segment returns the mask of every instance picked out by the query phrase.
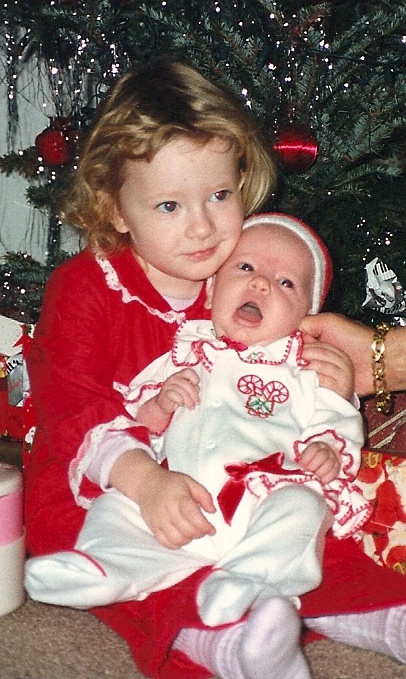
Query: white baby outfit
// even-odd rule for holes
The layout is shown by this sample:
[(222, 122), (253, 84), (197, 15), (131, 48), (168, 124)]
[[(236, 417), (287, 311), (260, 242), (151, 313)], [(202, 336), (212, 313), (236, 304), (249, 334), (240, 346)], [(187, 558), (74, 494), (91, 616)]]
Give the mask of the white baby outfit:
[[(27, 568), (27, 580), (30, 589), (39, 600), (82, 608), (135, 599), (143, 599), (151, 592), (170, 587), (205, 565), (214, 567), (198, 589), (197, 600), (200, 615), (206, 625), (217, 625), (238, 620), (251, 606), (272, 595), (297, 597), (320, 584), (324, 538), (329, 527), (339, 539), (356, 534), (370, 514), (371, 508), (353, 482), (359, 467), (363, 434), (362, 419), (355, 407), (332, 391), (319, 386), (317, 375), (313, 370), (304, 370), (301, 355), (303, 340), (300, 331), (266, 346), (247, 347), (215, 336), (212, 321), (187, 321), (178, 329), (172, 351), (152, 363), (126, 387), (117, 385), (125, 397), (127, 410), (136, 421), (139, 405), (158, 392), (165, 378), (185, 367), (191, 367), (198, 373), (200, 381), (200, 404), (192, 410), (179, 407), (163, 435), (151, 435), (151, 455), (174, 471), (189, 474), (209, 490), (218, 510), (206, 516), (216, 529), (216, 535), (198, 538), (179, 550), (170, 550), (159, 544), (146, 525), (136, 504), (117, 491), (106, 492), (94, 501), (73, 551), (31, 559)], [(326, 442), (337, 451), (342, 462), (339, 477), (324, 487), (315, 475), (300, 468), (299, 458), (306, 445), (314, 440)]]

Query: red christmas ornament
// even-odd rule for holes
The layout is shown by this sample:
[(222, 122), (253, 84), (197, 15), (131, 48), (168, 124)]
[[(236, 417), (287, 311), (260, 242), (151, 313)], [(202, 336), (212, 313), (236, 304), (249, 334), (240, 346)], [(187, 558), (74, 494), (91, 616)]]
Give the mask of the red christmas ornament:
[(70, 158), (68, 142), (66, 138), (66, 134), (60, 121), (51, 119), (50, 127), (43, 130), (35, 139), (35, 145), (39, 155), (47, 165), (54, 166), (60, 166), (67, 162)]
[(273, 147), (278, 163), (285, 172), (294, 173), (300, 173), (308, 171), (316, 159), (318, 154), (318, 142), (312, 130), (304, 124), (293, 122), (285, 125), (280, 129), (276, 136)]
[(59, 117), (54, 119), (54, 124), (55, 128), (62, 131), (64, 135), (67, 144), (68, 150), (69, 158), (72, 159), (78, 154), (82, 139), (83, 136), (82, 129), (74, 126), (71, 118), (67, 117)]

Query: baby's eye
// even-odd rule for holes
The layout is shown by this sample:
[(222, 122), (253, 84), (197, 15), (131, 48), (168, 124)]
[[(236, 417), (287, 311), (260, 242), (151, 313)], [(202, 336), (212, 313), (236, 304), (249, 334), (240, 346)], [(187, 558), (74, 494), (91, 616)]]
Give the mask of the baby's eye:
[(254, 270), (253, 266), (246, 262), (242, 262), (238, 264), (238, 268), (241, 270), (246, 271), (252, 271)]
[(160, 203), (157, 207), (158, 211), (166, 213), (170, 213), (175, 211), (179, 204), (175, 201), (166, 201), (162, 203)]
[(230, 193), (230, 191), (225, 189), (216, 192), (212, 195), (211, 200), (214, 202), (219, 202), (223, 201), (227, 198)]
[(293, 288), (294, 287), (294, 283), (289, 279), (287, 278), (283, 278), (279, 281), (282, 286), (289, 288)]

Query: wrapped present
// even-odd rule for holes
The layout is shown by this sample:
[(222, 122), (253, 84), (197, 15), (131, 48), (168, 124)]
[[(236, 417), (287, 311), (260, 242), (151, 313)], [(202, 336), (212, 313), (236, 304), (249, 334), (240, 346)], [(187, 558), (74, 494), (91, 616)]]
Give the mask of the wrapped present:
[(365, 266), (366, 274), (366, 296), (362, 306), (367, 309), (377, 310), (381, 314), (391, 317), (391, 324), (395, 322), (400, 323), (402, 319), (406, 318), (406, 292), (402, 284), (399, 280), (395, 272), (383, 261), (376, 257)]
[(374, 502), (374, 510), (370, 520), (363, 528), (362, 544), (365, 552), (379, 564), (406, 574), (406, 393), (398, 393), (395, 397), (395, 405), (393, 411), (389, 416), (376, 411), (374, 398), (366, 399), (363, 404), (363, 412), (367, 429), (367, 448), (363, 451), (361, 468), (357, 477), (357, 482), (365, 497)]
[(25, 367), (24, 357), (31, 341), (34, 326), (21, 323), (13, 319), (0, 315), (0, 435), (24, 441), (25, 437), (25, 412), (24, 403), (29, 394), (28, 376)]
[(22, 440), (23, 436), (23, 408), (9, 405), (7, 378), (4, 373), (4, 376), (0, 377), (0, 437), (9, 437), (15, 439)]
[(363, 528), (362, 539), (363, 548), (367, 554), (379, 564), (406, 574), (406, 452), (402, 455), (393, 455), (375, 450), (364, 450), (362, 456), (362, 464), (356, 480), (366, 499), (374, 501), (374, 510), (370, 519)]
[(388, 416), (378, 412), (375, 406), (374, 397), (365, 399), (363, 405), (363, 415), (366, 422), (367, 430), (367, 447), (374, 450), (380, 450), (395, 455), (401, 455), (406, 454), (406, 392), (395, 394), (393, 413)]
[(22, 347), (20, 343), (22, 338), (24, 326), (25, 325), (15, 320), (2, 315), (0, 315), (0, 354), (6, 357), (9, 357), (14, 355), (20, 353)]

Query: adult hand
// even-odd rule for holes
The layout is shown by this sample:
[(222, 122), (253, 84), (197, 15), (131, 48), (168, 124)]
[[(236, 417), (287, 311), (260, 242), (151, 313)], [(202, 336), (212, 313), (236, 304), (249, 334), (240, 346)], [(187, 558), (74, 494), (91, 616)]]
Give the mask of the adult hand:
[(304, 318), (300, 326), (305, 334), (305, 342), (310, 342), (317, 340), (334, 346), (347, 354), (351, 358), (354, 368), (355, 390), (359, 397), (374, 393), (372, 366), (372, 354), (371, 345), (373, 341), (373, 329), (338, 314), (328, 312)]
[(347, 400), (351, 400), (354, 393), (354, 368), (351, 360), (347, 354), (333, 346), (319, 341), (311, 341), (306, 343), (303, 349), (302, 356), (310, 364), (304, 368), (313, 369), (318, 373), (319, 382), (321, 386), (332, 390)]

